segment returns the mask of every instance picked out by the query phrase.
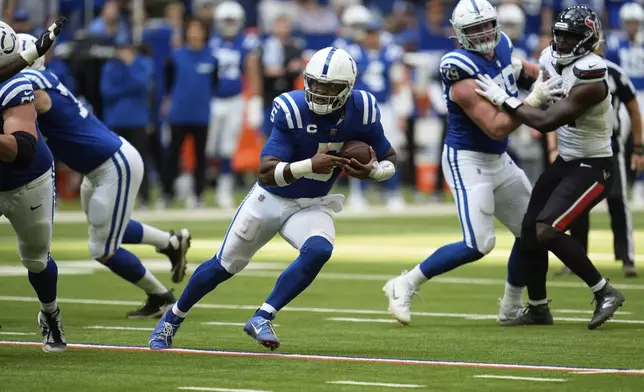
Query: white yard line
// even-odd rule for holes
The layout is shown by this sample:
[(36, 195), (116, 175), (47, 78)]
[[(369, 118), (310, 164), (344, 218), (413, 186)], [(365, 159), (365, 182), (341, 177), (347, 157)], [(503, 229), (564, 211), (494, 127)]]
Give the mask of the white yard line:
[(379, 387), (400, 388), (423, 388), (427, 385), (409, 384), (390, 383), (370, 382), (363, 382), (347, 380), (339, 380), (337, 381), (327, 381), (326, 384), (352, 385), (361, 386), (375, 386)]
[[(245, 322), (224, 322), (213, 321), (209, 322), (202, 322), (201, 324), (205, 325), (220, 326), (241, 326), (241, 327), (245, 326)], [(278, 324), (271, 324), (275, 327), (281, 326)]]
[(472, 377), (477, 378), (493, 379), (516, 380), (528, 381), (541, 382), (566, 382), (566, 379), (554, 378), (548, 378), (526, 377), (511, 376), (493, 375), (475, 375)]
[(105, 326), (96, 325), (92, 326), (87, 326), (83, 328), (85, 329), (102, 330), (110, 330), (131, 331), (153, 331), (154, 329), (155, 328), (142, 327), (138, 327), (116, 326)]
[(270, 391), (264, 390), (260, 390), (238, 389), (224, 388), (202, 387), (195, 387), (187, 386), (185, 387), (178, 387), (177, 389), (181, 390), (200, 391), (204, 391), (227, 392), (272, 392)]
[(333, 318), (328, 318), (325, 320), (332, 321), (341, 321), (354, 322), (361, 323), (359, 322), (370, 323), (397, 323), (398, 321), (394, 319), (375, 319), (355, 318), (331, 317)]
[(21, 336), (36, 335), (36, 333), (26, 332), (18, 332), (4, 331), (0, 331), (0, 335), (4, 335)]

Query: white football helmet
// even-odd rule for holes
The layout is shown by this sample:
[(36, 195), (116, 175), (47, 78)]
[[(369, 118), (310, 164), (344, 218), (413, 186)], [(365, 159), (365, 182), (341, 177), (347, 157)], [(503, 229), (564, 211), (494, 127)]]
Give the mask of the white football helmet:
[(0, 21), (0, 55), (7, 55), (20, 52), (17, 36), (14, 29), (4, 22)]
[(507, 34), (511, 40), (519, 40), (524, 36), (525, 30), (526, 17), (521, 7), (516, 4), (509, 3), (507, 4), (503, 4), (498, 7), (498, 21), (500, 30)]
[(347, 101), (355, 84), (356, 76), (356, 66), (355, 62), (348, 52), (342, 49), (333, 47), (328, 47), (318, 51), (312, 56), (307, 65), (304, 72), (305, 92), (305, 98), (310, 110), (319, 115), (324, 115), (329, 114), (341, 108)]
[[(35, 45), (37, 38), (29, 34), (22, 33), (17, 34), (19, 49), (21, 52), (26, 50), (29, 46)], [(41, 70), (45, 69), (45, 61), (44, 56), (40, 56), (34, 63), (27, 67), (36, 70)]]
[(367, 8), (359, 4), (347, 7), (342, 14), (341, 21), (346, 35), (358, 42), (363, 40), (366, 34), (366, 30), (365, 27), (369, 24), (372, 19), (372, 14)]
[(244, 26), (245, 18), (245, 12), (242, 6), (238, 3), (234, 1), (225, 1), (217, 6), (214, 12), (215, 25), (218, 32), (225, 37), (232, 37), (237, 35), (241, 31)]
[(623, 27), (625, 22), (637, 22), (643, 25), (644, 21), (644, 8), (638, 3), (626, 3), (620, 8), (619, 15), (620, 21)]
[[(457, 5), (454, 10), (450, 21), (454, 29), (457, 38), (462, 48), (469, 51), (481, 53), (488, 53), (493, 51), (500, 39), (500, 31), (497, 21), (498, 17), (496, 9), (486, 0), (461, 0)], [(485, 29), (482, 25), (490, 23), (491, 27)]]

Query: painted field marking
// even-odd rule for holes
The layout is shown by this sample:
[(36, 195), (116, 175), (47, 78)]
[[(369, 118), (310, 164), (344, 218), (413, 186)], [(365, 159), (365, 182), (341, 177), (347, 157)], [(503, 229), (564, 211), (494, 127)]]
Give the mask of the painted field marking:
[(2, 331), (1, 333), (0, 331), (0, 335), (4, 335), (21, 336), (36, 335), (36, 333), (26, 332), (16, 332), (6, 331)]
[(566, 379), (554, 378), (548, 378), (526, 377), (511, 376), (491, 375), (475, 375), (472, 377), (477, 378), (493, 379), (516, 380), (528, 381), (541, 382), (566, 382)]
[[(590, 310), (568, 309), (555, 309), (551, 310), (551, 312), (556, 313), (561, 313), (580, 314), (592, 314), (593, 312), (594, 311)], [(614, 313), (617, 315), (632, 315), (633, 313), (634, 312), (626, 311), (618, 311)]]
[(105, 326), (96, 325), (92, 326), (87, 326), (82, 328), (86, 329), (105, 330), (111, 330), (132, 331), (153, 331), (154, 329), (155, 328), (141, 327), (137, 327), (115, 326)]
[[(245, 323), (241, 322), (224, 322), (212, 321), (210, 322), (202, 322), (201, 324), (205, 325), (220, 326), (241, 326), (241, 327), (245, 326)], [(278, 324), (271, 324), (275, 327), (281, 326)]]
[(614, 373), (614, 371), (612, 370), (582, 370), (584, 371), (579, 371), (571, 372), (571, 374), (607, 374)]
[(347, 380), (340, 380), (336, 381), (327, 381), (326, 384), (352, 385), (361, 386), (376, 386), (380, 387), (401, 388), (421, 388), (426, 387), (426, 385), (410, 384), (389, 383), (369, 382), (363, 382)]
[[(407, 365), (441, 366), (492, 369), (500, 369), (505, 370), (509, 369), (522, 370), (570, 372), (581, 371), (611, 371), (617, 374), (644, 375), (644, 369), (591, 368), (564, 366), (511, 364), (495, 363), (450, 361), (414, 359), (381, 358), (375, 357), (361, 357), (307, 354), (289, 354), (262, 352), (229, 351), (217, 350), (172, 348), (172, 349), (162, 350), (166, 353), (196, 354), (231, 357), (245, 357), (306, 360), (388, 364)], [(151, 350), (145, 346), (126, 346), (76, 343), (68, 343), (68, 348), (139, 352), (147, 352), (153, 355), (164, 354)], [(15, 346), (41, 347), (43, 342), (15, 341), (6, 341), (0, 340), (0, 345)]]
[(224, 388), (202, 387), (193, 387), (187, 386), (189, 387), (178, 387), (177, 389), (181, 390), (202, 391), (228, 392), (270, 392), (272, 391), (260, 390), (237, 389)]
[[(497, 320), (497, 315), (474, 314), (460, 313), (443, 313), (421, 312), (412, 312), (412, 315), (416, 316), (420, 316), (444, 318), (460, 318), (468, 320)], [(354, 322), (361, 323), (377, 323), (396, 322), (395, 320), (383, 319), (358, 318), (332, 317), (325, 319), (329, 321)], [(612, 319), (610, 322), (626, 324), (644, 324), (644, 320)], [(564, 317), (557, 317), (553, 320), (559, 321), (582, 322), (587, 322), (588, 320), (584, 318)]]
[(331, 317), (333, 318), (328, 318), (325, 320), (332, 321), (337, 321), (356, 322), (361, 323), (359, 322), (374, 323), (397, 323), (398, 321), (394, 319), (376, 319), (356, 318)]
[[(334, 314), (367, 315), (390, 315), (386, 310), (353, 309), (316, 308), (310, 307), (286, 307), (281, 311), (292, 312), (325, 313)], [(457, 318), (469, 320), (496, 320), (497, 315), (491, 314), (455, 313), (425, 312), (411, 312), (413, 316), (422, 317)], [(58, 298), (57, 303), (81, 304), (123, 306), (135, 306), (140, 305), (140, 302), (134, 301), (112, 300), (80, 299), (66, 298)], [(197, 304), (193, 307), (209, 309), (242, 310), (256, 310), (258, 305), (240, 305), (218, 304)], [(17, 302), (38, 302), (37, 298), (33, 297), (11, 296), (0, 296), (0, 301)], [(640, 324), (644, 325), (644, 320), (618, 319), (611, 319), (610, 323), (631, 324)], [(555, 317), (555, 321), (587, 322), (588, 318), (564, 317)]]

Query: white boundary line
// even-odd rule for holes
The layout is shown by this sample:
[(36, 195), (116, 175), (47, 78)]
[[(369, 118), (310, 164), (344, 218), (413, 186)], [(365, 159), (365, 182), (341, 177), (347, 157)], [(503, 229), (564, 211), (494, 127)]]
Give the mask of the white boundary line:
[(110, 330), (131, 331), (153, 331), (154, 329), (155, 328), (142, 327), (138, 327), (116, 326), (110, 326), (92, 325), (94, 326), (89, 326), (83, 327), (83, 329), (100, 330)]
[[(369, 357), (336, 356), (332, 355), (298, 354), (290, 354), (263, 352), (226, 351), (220, 350), (190, 349), (172, 348), (163, 351), (167, 353), (214, 355), (214, 356), (289, 359), (367, 363), (376, 363), (408, 365), (442, 366), (493, 369), (505, 369), (571, 372), (580, 371), (609, 371), (619, 374), (644, 375), (644, 369), (591, 368), (566, 366), (532, 365), (473, 362), (429, 360), (417, 359), (404, 359)], [(74, 349), (89, 349), (155, 353), (147, 347), (139, 346), (130, 346), (108, 345), (76, 343), (68, 343), (68, 347)], [(0, 341), (0, 345), (15, 346), (41, 347), (43, 342), (15, 341)]]
[(237, 389), (224, 388), (202, 387), (195, 387), (187, 386), (185, 387), (178, 387), (177, 389), (181, 390), (200, 391), (204, 391), (227, 392), (270, 392), (272, 391), (263, 390), (259, 390)]
[(492, 379), (515, 380), (529, 381), (540, 382), (566, 382), (566, 379), (554, 378), (548, 378), (526, 377), (511, 376), (493, 375), (475, 375), (472, 377), (477, 378)]
[(337, 381), (327, 381), (326, 384), (350, 385), (363, 386), (374, 386), (394, 388), (423, 388), (427, 385), (409, 384), (390, 383), (370, 382), (363, 382), (347, 380), (339, 380)]

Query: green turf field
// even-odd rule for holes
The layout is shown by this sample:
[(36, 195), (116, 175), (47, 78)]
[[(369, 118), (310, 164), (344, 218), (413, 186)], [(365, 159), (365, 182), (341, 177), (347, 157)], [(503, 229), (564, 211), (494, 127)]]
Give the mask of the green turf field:
[[(280, 272), (297, 254), (278, 237), (259, 253), (246, 271), (219, 287), (194, 308), (175, 339), (175, 348), (204, 349), (200, 351), (152, 352), (136, 348), (145, 346), (155, 321), (127, 321), (123, 315), (143, 302), (144, 294), (90, 259), (86, 243), (87, 229), (83, 223), (56, 223), (52, 253), (59, 265), (59, 295), (68, 342), (81, 344), (61, 354), (44, 354), (39, 347), (16, 342), (38, 342), (36, 319), (38, 306), (16, 252), (14, 236), (8, 224), (0, 226), (0, 391), (176, 391), (183, 390), (318, 391), (369, 391), (410, 390), (449, 391), (644, 391), (644, 300), (644, 283), (641, 279), (625, 280), (612, 255), (612, 239), (605, 214), (594, 214), (591, 252), (601, 269), (626, 294), (627, 302), (615, 319), (593, 332), (585, 327), (592, 311), (590, 291), (576, 278), (550, 278), (549, 291), (556, 324), (551, 327), (502, 328), (495, 324), (496, 301), (503, 293), (506, 260), (513, 240), (503, 228), (497, 229), (497, 249), (485, 259), (428, 282), (413, 303), (414, 317), (409, 327), (392, 322), (381, 287), (388, 278), (424, 259), (433, 248), (460, 238), (460, 229), (454, 216), (363, 219), (338, 219), (335, 255), (309, 289), (278, 315), (275, 328), (283, 346), (272, 355), (242, 333), (242, 325), (267, 296)], [(193, 247), (189, 255), (192, 267), (214, 254), (229, 222), (221, 220), (155, 222), (156, 226), (168, 229), (186, 226), (194, 233)], [(144, 259), (145, 264), (170, 286), (168, 263), (150, 248), (137, 245), (131, 248)], [(635, 214), (636, 242), (644, 243), (644, 214)], [(557, 261), (551, 263), (551, 272), (561, 266)], [(173, 287), (178, 296), (184, 285)], [(394, 385), (358, 385), (354, 383), (370, 383)], [(582, 370), (586, 367), (605, 370)]]

